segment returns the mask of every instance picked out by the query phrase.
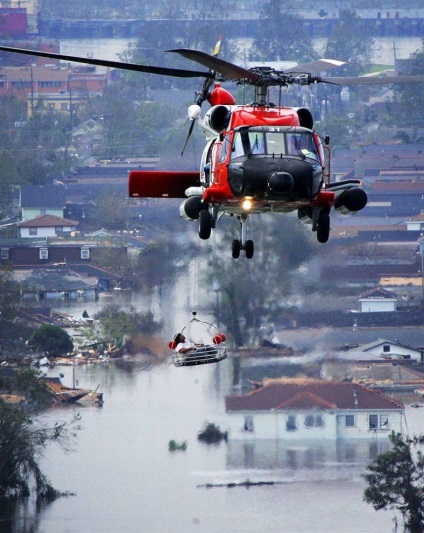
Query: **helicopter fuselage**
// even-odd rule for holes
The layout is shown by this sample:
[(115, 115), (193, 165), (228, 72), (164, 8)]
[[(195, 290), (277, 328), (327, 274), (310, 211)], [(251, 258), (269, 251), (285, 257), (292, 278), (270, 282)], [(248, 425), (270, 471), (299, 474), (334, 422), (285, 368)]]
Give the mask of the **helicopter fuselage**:
[[(219, 210), (233, 214), (240, 214), (248, 210), (250, 214), (271, 211), (290, 211), (305, 205), (310, 205), (319, 193), (323, 183), (326, 164), (321, 140), (314, 131), (301, 125), (306, 122), (309, 126), (312, 122), (306, 109), (254, 106), (225, 106), (219, 105), (210, 109), (203, 120), (205, 136), (209, 139), (203, 153), (200, 168), (200, 181), (202, 189), (202, 202), (206, 204), (219, 204)], [(187, 192), (201, 192), (197, 189)]]

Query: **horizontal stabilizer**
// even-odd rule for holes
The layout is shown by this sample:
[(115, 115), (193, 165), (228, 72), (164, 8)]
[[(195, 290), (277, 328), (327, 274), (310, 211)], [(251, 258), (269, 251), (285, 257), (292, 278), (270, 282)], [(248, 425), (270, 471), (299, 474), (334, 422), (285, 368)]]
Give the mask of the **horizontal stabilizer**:
[(129, 197), (156, 198), (186, 198), (185, 192), (188, 188), (199, 184), (200, 176), (199, 172), (173, 171), (131, 171), (129, 175)]

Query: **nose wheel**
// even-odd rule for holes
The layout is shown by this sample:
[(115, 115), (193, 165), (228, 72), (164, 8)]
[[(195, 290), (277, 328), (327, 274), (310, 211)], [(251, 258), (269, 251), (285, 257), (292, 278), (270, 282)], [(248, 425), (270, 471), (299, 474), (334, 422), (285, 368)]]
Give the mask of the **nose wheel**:
[(235, 259), (239, 258), (241, 250), (243, 250), (247, 259), (251, 259), (254, 254), (254, 243), (251, 239), (246, 240), (245, 231), (245, 225), (247, 217), (246, 215), (241, 215), (239, 218), (241, 226), (241, 238), (233, 240), (232, 245), (232, 257)]

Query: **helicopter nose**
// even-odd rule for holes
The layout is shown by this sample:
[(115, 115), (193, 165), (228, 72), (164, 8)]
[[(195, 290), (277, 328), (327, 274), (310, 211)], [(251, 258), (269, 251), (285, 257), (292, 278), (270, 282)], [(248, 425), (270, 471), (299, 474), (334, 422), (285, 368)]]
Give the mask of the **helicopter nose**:
[(293, 190), (294, 182), (293, 176), (290, 173), (282, 171), (274, 171), (269, 174), (268, 181), (268, 185), (269, 191), (276, 194), (283, 193), (287, 193)]

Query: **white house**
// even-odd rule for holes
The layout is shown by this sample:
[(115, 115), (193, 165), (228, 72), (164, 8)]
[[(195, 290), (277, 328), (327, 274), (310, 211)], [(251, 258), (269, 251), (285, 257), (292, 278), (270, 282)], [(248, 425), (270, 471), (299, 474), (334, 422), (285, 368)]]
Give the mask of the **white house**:
[(402, 433), (404, 408), (401, 403), (382, 394), (371, 390), (361, 385), (352, 383), (334, 383), (323, 381), (316, 381), (301, 383), (271, 381), (270, 384), (243, 395), (235, 395), (226, 397), (226, 408), (230, 439), (280, 439), (286, 441), (309, 439), (380, 438), (387, 438), (392, 430)]
[(27, 220), (18, 224), (20, 235), (21, 238), (54, 237), (61, 236), (65, 234), (68, 234), (75, 229), (79, 222), (61, 217), (46, 214), (37, 217), (31, 220)]
[(392, 292), (381, 287), (377, 287), (366, 292), (360, 295), (359, 301), (361, 307), (359, 311), (363, 313), (370, 312), (393, 312), (397, 310), (397, 296)]
[(420, 213), (420, 214), (413, 217), (409, 218), (406, 222), (407, 231), (419, 231), (424, 230), (424, 213)]
[(348, 349), (342, 351), (334, 352), (333, 357), (339, 360), (350, 361), (381, 361), (382, 359), (389, 360), (409, 360), (419, 362), (424, 362), (422, 350), (398, 342), (385, 339), (380, 339), (363, 345), (356, 345)]
[(20, 185), (19, 206), (21, 210), (21, 220), (26, 221), (42, 215), (51, 215), (63, 217), (66, 204), (66, 191), (63, 185), (54, 186)]
[(384, 339), (377, 339), (379, 340), (360, 346), (361, 351), (366, 355), (368, 354), (379, 358), (390, 359), (403, 359), (414, 360), (418, 362), (422, 362), (422, 353), (419, 349), (408, 346), (397, 341), (391, 341)]

